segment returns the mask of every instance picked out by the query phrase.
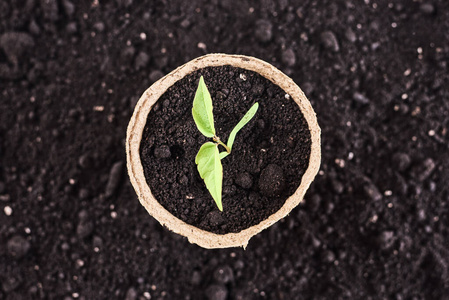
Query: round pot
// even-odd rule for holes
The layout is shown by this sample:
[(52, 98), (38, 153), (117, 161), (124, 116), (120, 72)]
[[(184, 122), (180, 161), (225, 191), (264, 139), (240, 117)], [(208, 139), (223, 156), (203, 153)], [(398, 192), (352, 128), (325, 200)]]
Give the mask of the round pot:
[[(137, 104), (127, 129), (126, 152), (129, 177), (141, 203), (153, 217), (170, 230), (187, 237), (189, 241), (205, 248), (222, 248), (242, 246), (246, 247), (250, 238), (285, 217), (295, 207), (301, 202), (307, 189), (313, 180), (319, 169), (321, 156), (320, 147), (320, 132), (315, 113), (301, 89), (287, 76), (270, 64), (256, 58), (240, 55), (210, 54), (195, 59), (178, 68), (156, 82), (144, 92)], [(168, 211), (155, 199), (145, 178), (139, 150), (144, 128), (146, 124), (148, 115), (153, 106), (166, 91), (171, 86), (188, 74), (202, 68), (229, 65), (256, 72), (284, 90), (298, 105), (308, 124), (311, 136), (311, 149), (308, 167), (302, 177), (301, 184), (294, 193), (289, 197), (281, 208), (260, 223), (236, 233), (217, 234), (203, 230), (188, 224), (174, 216)]]

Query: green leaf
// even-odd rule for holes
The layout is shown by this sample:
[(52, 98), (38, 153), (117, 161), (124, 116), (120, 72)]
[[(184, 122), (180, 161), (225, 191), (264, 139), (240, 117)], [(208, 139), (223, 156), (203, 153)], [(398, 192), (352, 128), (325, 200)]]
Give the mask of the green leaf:
[(222, 159), (229, 155), (231, 153), (225, 152), (220, 152), (219, 155), (220, 159)]
[(259, 106), (260, 105), (256, 102), (248, 111), (234, 128), (231, 133), (228, 140), (227, 146), (232, 150), (232, 146), (235, 139), (236, 135), (240, 129), (248, 123), (253, 117), (257, 111)]
[(202, 179), (204, 179), (206, 186), (220, 211), (223, 211), (222, 202), (222, 188), (223, 170), (220, 158), (217, 144), (210, 142), (205, 142), (201, 147), (196, 156), (195, 160), (200, 175)]
[(198, 129), (201, 133), (207, 137), (211, 137), (215, 136), (215, 132), (213, 114), (213, 108), (212, 101), (211, 97), (204, 80), (203, 76), (201, 76), (197, 90), (194, 98), (192, 112), (193, 117), (196, 125)]

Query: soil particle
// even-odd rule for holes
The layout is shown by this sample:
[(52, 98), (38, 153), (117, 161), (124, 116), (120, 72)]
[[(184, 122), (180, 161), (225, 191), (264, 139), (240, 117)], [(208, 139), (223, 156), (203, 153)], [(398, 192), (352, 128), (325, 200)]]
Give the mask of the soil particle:
[(217, 283), (226, 284), (234, 281), (234, 273), (231, 267), (226, 265), (224, 266), (218, 267), (214, 272), (213, 276), (215, 280)]
[(105, 193), (105, 197), (108, 198), (112, 196), (116, 191), (122, 179), (123, 173), (124, 164), (123, 161), (115, 162), (111, 169), (109, 174), (109, 178), (106, 186)]
[(46, 19), (53, 22), (57, 20), (58, 20), (59, 9), (58, 8), (58, 4), (56, 0), (41, 0), (40, 3), (43, 14), (45, 19)]
[(367, 182), (369, 183), (364, 184), (363, 189), (365, 193), (365, 195), (371, 199), (373, 201), (379, 201), (382, 199), (382, 195), (379, 191), (377, 187), (371, 182)]
[(275, 164), (271, 164), (262, 170), (259, 181), (259, 187), (262, 193), (272, 196), (280, 195), (284, 189), (285, 183), (284, 173), (281, 167)]
[(130, 287), (126, 293), (125, 300), (136, 300), (138, 295), (136, 289), (132, 287), (131, 288)]
[(420, 6), (420, 11), (427, 15), (431, 15), (435, 12), (435, 8), (433, 4), (431, 3), (422, 3)]
[(123, 7), (128, 7), (132, 5), (133, 4), (133, 0), (116, 0), (117, 4)]
[(21, 259), (22, 258), (27, 254), (30, 249), (30, 243), (23, 237), (19, 235), (15, 235), (8, 240), (7, 245), (7, 249), (9, 254), (13, 257), (17, 259)]
[(357, 103), (362, 105), (366, 105), (370, 103), (370, 101), (366, 96), (361, 93), (357, 92), (356, 91), (353, 95), (353, 100)]
[(79, 221), (77, 226), (76, 231), (77, 234), (80, 239), (84, 239), (90, 236), (92, 233), (94, 229), (94, 224), (91, 220), (87, 211), (86, 210), (82, 210), (78, 215), (79, 215)]
[(246, 172), (238, 174), (235, 180), (235, 183), (245, 189), (247, 189), (251, 188), (253, 184), (253, 180), (251, 175), (247, 172)]
[(393, 245), (395, 241), (394, 231), (383, 231), (377, 236), (376, 240), (377, 244), (381, 250), (386, 250), (390, 249)]
[(168, 158), (171, 156), (170, 147), (166, 145), (162, 145), (157, 147), (156, 147), (154, 151), (154, 156), (157, 158)]
[(396, 153), (395, 153), (392, 158), (392, 161), (396, 169), (401, 172), (405, 171), (409, 167), (411, 163), (411, 159), (409, 155), (407, 153), (400, 152)]
[(67, 24), (65, 30), (66, 28), (67, 33), (72, 34), (73, 34), (77, 33), (78, 29), (78, 26), (76, 22), (71, 22)]
[(105, 29), (105, 24), (102, 22), (98, 22), (93, 25), (94, 29), (98, 32), (103, 32)]
[(202, 280), (202, 276), (200, 272), (196, 270), (194, 271), (193, 271), (191, 276), (190, 283), (195, 286), (197, 286), (201, 284)]
[(269, 20), (261, 19), (262, 20), (258, 20), (255, 24), (255, 30), (254, 34), (257, 39), (261, 42), (264, 43), (268, 42), (272, 39), (273, 33), (273, 26), (271, 22)]
[(28, 27), (30, 33), (36, 36), (39, 36), (41, 32), (41, 30), (39, 26), (35, 20), (33, 19), (30, 23)]
[(340, 194), (343, 193), (344, 189), (344, 184), (343, 186), (342, 182), (335, 178), (331, 178), (331, 179), (330, 183), (333, 190), (336, 194)]
[(164, 76), (164, 74), (159, 70), (155, 70), (151, 72), (149, 76), (150, 81), (154, 83), (155, 82)]
[(282, 52), (282, 62), (286, 65), (290, 67), (294, 66), (296, 63), (296, 57), (294, 52), (290, 47)]
[(35, 44), (33, 37), (27, 33), (21, 32), (5, 32), (0, 37), (0, 47), (4, 52), (8, 59), (12, 64), (17, 65), (21, 63), (21, 59), (24, 58), (25, 54), (31, 50)]
[(336, 257), (334, 253), (335, 252), (329, 251), (331, 250), (327, 250), (322, 253), (322, 260), (328, 263), (333, 263), (335, 261)]
[(340, 48), (337, 38), (333, 32), (331, 31), (325, 31), (321, 33), (320, 38), (323, 46), (327, 49), (333, 52), (339, 52)]
[(418, 181), (422, 182), (428, 178), (432, 173), (435, 169), (436, 165), (433, 159), (432, 158), (428, 158), (413, 167), (412, 168), (411, 173), (412, 177), (416, 178)]
[(357, 37), (355, 33), (351, 28), (347, 28), (345, 32), (345, 36), (348, 41), (352, 43), (355, 43), (357, 39)]
[(137, 72), (138, 71), (146, 67), (148, 64), (150, 60), (150, 56), (147, 53), (143, 52), (139, 52), (136, 57), (135, 59), (134, 68)]
[[(20, 285), (22, 280), (19, 278), (13, 276), (9, 276), (2, 280), (2, 288), (4, 292), (9, 293), (17, 289)], [(21, 298), (16, 298), (12, 297), (11, 299), (19, 299)]]
[(80, 156), (78, 160), (78, 164), (79, 164), (81, 168), (86, 169), (88, 169), (92, 167), (93, 165), (93, 159), (89, 154), (85, 154), (81, 156)]
[(208, 213), (201, 224), (202, 226), (206, 227), (216, 227), (224, 224), (225, 222), (226, 224), (226, 220), (224, 217), (220, 212), (216, 211), (212, 211)]
[(69, 0), (63, 0), (62, 3), (62, 5), (67, 16), (72, 17), (75, 12), (75, 5)]
[(223, 285), (219, 284), (212, 284), (206, 288), (205, 294), (208, 300), (226, 300), (228, 296), (228, 292), (227, 288)]
[(88, 189), (83, 188), (81, 189), (80, 189), (78, 194), (80, 199), (83, 200), (87, 199), (88, 198), (90, 194)]

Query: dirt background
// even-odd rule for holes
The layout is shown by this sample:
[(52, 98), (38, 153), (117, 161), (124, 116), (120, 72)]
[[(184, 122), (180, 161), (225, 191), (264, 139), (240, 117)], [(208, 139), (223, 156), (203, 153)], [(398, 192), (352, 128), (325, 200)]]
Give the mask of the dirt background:
[[(448, 207), (449, 155), (449, 74), (449, 1), (287, 1), (138, 1), (2, 0), (0, 8), (0, 299), (388, 299), (449, 299)], [(138, 97), (156, 79), (195, 57), (212, 52), (236, 53), (254, 56), (272, 63), (291, 76), (303, 89), (315, 108), (322, 131), (322, 165), (320, 173), (307, 194), (305, 204), (293, 210), (290, 216), (252, 239), (247, 249), (203, 250), (161, 227), (140, 205), (125, 173), (124, 139), (126, 127)]]

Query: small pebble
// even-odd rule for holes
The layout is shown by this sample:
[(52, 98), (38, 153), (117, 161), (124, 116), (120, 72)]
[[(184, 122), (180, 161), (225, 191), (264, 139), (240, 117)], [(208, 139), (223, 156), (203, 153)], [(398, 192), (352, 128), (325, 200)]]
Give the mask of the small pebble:
[(255, 24), (255, 36), (259, 41), (264, 43), (270, 41), (272, 38), (273, 34), (272, 30), (273, 26), (271, 22), (267, 20), (258, 20)]
[(76, 33), (78, 31), (78, 27), (76, 22), (71, 22), (67, 24), (65, 28), (67, 32), (67, 33), (72, 34)]
[(82, 200), (84, 200), (88, 198), (89, 196), (89, 190), (84, 188), (82, 188), (81, 190), (80, 188), (79, 194), (79, 198)]
[(325, 48), (332, 51), (333, 52), (339, 52), (340, 49), (338, 41), (335, 35), (332, 31), (326, 31), (322, 33), (321, 33), (320, 37), (322, 43)]
[(74, 14), (75, 10), (75, 6), (71, 1), (67, 0), (63, 0), (62, 3), (64, 10), (65, 13), (70, 17)]
[(226, 300), (228, 295), (228, 291), (226, 287), (223, 285), (213, 284), (208, 287), (207, 287), (205, 292), (207, 300)]
[(285, 181), (284, 174), (282, 168), (275, 164), (269, 164), (266, 168), (262, 170), (259, 180), (259, 188), (263, 194), (265, 194), (268, 196), (273, 196), (281, 194), (284, 189), (285, 185)]
[(424, 161), (417, 165), (412, 168), (411, 173), (414, 178), (421, 182), (427, 179), (433, 172), (436, 167), (436, 164), (432, 158), (428, 158), (424, 160)]
[(23, 257), (27, 254), (30, 249), (30, 244), (26, 239), (19, 235), (14, 236), (8, 240), (7, 245), (7, 249), (9, 254), (14, 257), (18, 259), (22, 258)]
[(83, 154), (85, 155), (80, 156), (78, 160), (78, 164), (79, 164), (81, 168), (86, 169), (91, 168), (93, 164), (93, 160), (92, 159), (88, 154)]
[[(13, 276), (5, 276), (5, 279), (1, 281), (1, 286), (4, 292), (9, 293), (17, 289), (20, 285), (22, 280), (19, 276), (19, 278), (17, 278)], [(24, 299), (22, 298), (15, 298), (15, 296), (11, 297), (7, 297), (6, 299)]]
[(376, 239), (377, 242), (379, 247), (383, 250), (387, 250), (391, 248), (393, 245), (395, 240), (394, 233), (393, 231), (384, 231), (378, 235)]
[(131, 289), (130, 287), (126, 293), (125, 300), (136, 300), (138, 295), (137, 296), (137, 292), (132, 286)]
[(296, 63), (296, 57), (294, 52), (291, 48), (287, 48), (289, 49), (284, 50), (282, 54), (282, 61), (286, 66), (291, 67), (295, 65)]
[(92, 233), (94, 229), (94, 224), (92, 221), (88, 220), (80, 220), (77, 226), (76, 230), (77, 234), (80, 239), (84, 239), (90, 236)]
[(28, 27), (29, 32), (36, 36), (40, 35), (41, 31), (41, 30), (39, 26), (34, 19), (30, 22), (30, 23)]
[(41, 0), (40, 2), (41, 6), (41, 10), (43, 14), (45, 19), (49, 20), (54, 22), (54, 21), (58, 20), (59, 16), (59, 11), (58, 4), (57, 0)]
[(191, 23), (188, 19), (184, 19), (180, 24), (183, 29), (184, 27), (184, 29), (189, 27)]
[(364, 105), (366, 105), (370, 103), (370, 100), (364, 95), (358, 92), (355, 92), (353, 95), (353, 100), (358, 103)]
[(192, 285), (197, 286), (201, 283), (202, 279), (201, 273), (199, 271), (195, 270), (196, 271), (193, 271), (190, 282)]
[(32, 50), (35, 44), (33, 37), (27, 33), (23, 32), (16, 32), (12, 31), (10, 32), (6, 32), (0, 35), (0, 49), (3, 49), (4, 53), (8, 59), (12, 64), (17, 65), (21, 62), (21, 59), (26, 59), (26, 53)]
[(6, 216), (11, 216), (11, 215), (13, 211), (11, 207), (9, 206), (5, 206), (4, 208), (4, 212)]
[(363, 186), (363, 190), (364, 190), (366, 196), (368, 196), (371, 200), (375, 201), (379, 201), (382, 199), (382, 195), (376, 186), (372, 183), (368, 183)]
[(261, 84), (257, 84), (252, 87), (252, 94), (253, 92), (255, 96), (259, 96), (262, 95), (265, 90), (265, 87)]
[(162, 145), (157, 147), (156, 147), (154, 151), (154, 156), (157, 158), (169, 158), (171, 155), (170, 147), (166, 145)]
[(331, 184), (333, 191), (337, 194), (339, 194), (343, 193), (344, 189), (344, 185), (338, 180), (334, 178), (331, 179)]
[(392, 158), (392, 162), (396, 169), (401, 172), (406, 170), (410, 165), (411, 163), (411, 159), (409, 155), (405, 153), (395, 153)]
[(328, 250), (326, 251), (324, 251), (322, 255), (322, 258), (325, 262), (330, 263), (334, 262), (336, 258), (335, 254), (332, 251)]
[(102, 22), (98, 22), (93, 25), (94, 29), (98, 32), (103, 32), (105, 29), (105, 24)]
[(114, 163), (110, 171), (108, 180), (105, 191), (105, 197), (108, 198), (112, 196), (114, 194), (120, 183), (122, 178), (124, 164), (123, 160), (118, 162)]
[(252, 177), (249, 173), (245, 172), (238, 174), (235, 180), (235, 183), (245, 189), (248, 189), (252, 187), (253, 181)]
[(134, 64), (134, 68), (137, 72), (138, 71), (146, 67), (148, 64), (150, 60), (150, 58), (148, 54), (144, 52), (140, 51), (136, 57)]
[(345, 32), (345, 36), (348, 41), (352, 43), (356, 42), (357, 38), (355, 33), (354, 32), (351, 28), (348, 28)]
[(234, 276), (233, 271), (231, 267), (226, 265), (227, 266), (223, 266), (216, 269), (213, 276), (214, 276), (214, 279), (219, 283), (226, 284), (230, 282), (234, 281)]
[(150, 81), (154, 83), (155, 82), (164, 76), (164, 72), (163, 74), (160, 70), (155, 70), (151, 72), (149, 76)]
[(433, 4), (429, 3), (422, 3), (420, 6), (420, 11), (424, 13), (425, 14), (430, 15), (434, 13), (435, 11), (435, 6), (434, 8)]

